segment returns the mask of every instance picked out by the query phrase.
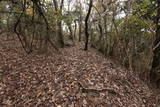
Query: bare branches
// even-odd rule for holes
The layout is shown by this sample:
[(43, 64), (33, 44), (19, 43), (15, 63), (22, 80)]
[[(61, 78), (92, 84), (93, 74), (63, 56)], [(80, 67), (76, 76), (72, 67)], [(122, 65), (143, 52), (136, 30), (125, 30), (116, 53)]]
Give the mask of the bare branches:
[(9, 11), (0, 11), (0, 13), (7, 14), (5, 13), (10, 14), (23, 14), (21, 12), (11, 11), (13, 12)]
[[(33, 3), (33, 11), (32, 15), (33, 13), (31, 20), (31, 24), (32, 24), (34, 28), (33, 29), (31, 40), (29, 48), (29, 51), (27, 48), (23, 42), (25, 42), (21, 39), (21, 35), (26, 38), (25, 36), (27, 35), (24, 35), (17, 30), (19, 29), (17, 29), (21, 22), (24, 22), (22, 21), (21, 21), (23, 16), (25, 15), (25, 20), (26, 18), (26, 13), (25, 13), (27, 8), (26, 5), (27, 5), (27, 1), (25, 0), (23, 4), (22, 12), (20, 13), (18, 14), (20, 14), (14, 26), (14, 31), (17, 35), (21, 43), (23, 48), (28, 55), (31, 51), (32, 52), (33, 43), (35, 36), (35, 29), (36, 31), (35, 27), (36, 29), (35, 23), (36, 25), (35, 14), (36, 10), (40, 16), (42, 16), (43, 19), (46, 27), (46, 35), (45, 39), (46, 47), (48, 42), (55, 48), (55, 50), (59, 51), (58, 50), (58, 49), (54, 43), (50, 40), (50, 36), (49, 31), (50, 33), (50, 28), (49, 23), (45, 15), (44, 14), (44, 13), (41, 7), (40, 2), (39, 0), (31, 0)], [(28, 23), (27, 21), (26, 24)], [(43, 25), (42, 23), (41, 25)], [(29, 29), (28, 27), (27, 29)], [(25, 25), (25, 22), (24, 23)]]
[(19, 17), (14, 27), (14, 31), (17, 35), (20, 41), (23, 48), (28, 55), (30, 52), (28, 52), (24, 45), (24, 44), (20, 36), (20, 34), (17, 30), (17, 28), (20, 22), (21, 18), (24, 13), (26, 8), (25, 9), (26, 4), (26, 0), (24, 0), (23, 8), (22, 12)]

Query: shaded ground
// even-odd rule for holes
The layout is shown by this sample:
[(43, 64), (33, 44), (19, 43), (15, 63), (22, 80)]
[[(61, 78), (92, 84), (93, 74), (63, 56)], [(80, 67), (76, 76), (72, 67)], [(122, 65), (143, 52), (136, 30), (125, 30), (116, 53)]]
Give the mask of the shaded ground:
[[(30, 54), (32, 55), (26, 55), (22, 52), (20, 48), (14, 48), (8, 49), (7, 43), (9, 42), (0, 39), (1, 46), (0, 44), (0, 106), (22, 106), (31, 107), (35, 106), (40, 107), (49, 107), (53, 106), (58, 107), (158, 107), (158, 94), (153, 94), (149, 89), (136, 75), (129, 71), (116, 64), (108, 58), (106, 58), (101, 54), (92, 49), (85, 51), (81, 50), (82, 46), (80, 44), (76, 44), (76, 46), (62, 49), (60, 54), (55, 54), (50, 56), (40, 55)], [(10, 47), (16, 46), (11, 42), (10, 43)], [(104, 90), (108, 88), (110, 90)]]

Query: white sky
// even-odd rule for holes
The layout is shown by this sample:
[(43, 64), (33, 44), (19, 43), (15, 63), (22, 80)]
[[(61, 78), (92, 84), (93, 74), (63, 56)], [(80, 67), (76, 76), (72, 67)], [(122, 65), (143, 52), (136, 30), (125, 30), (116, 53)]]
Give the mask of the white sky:
[[(72, 10), (73, 10), (75, 5), (78, 3), (79, 3), (79, 1), (82, 3), (82, 7), (84, 11), (85, 12), (86, 12), (86, 8), (89, 6), (85, 5), (88, 3), (85, 3), (90, 1), (88, 0), (71, 0), (70, 1), (71, 1), (71, 3), (69, 9)], [(68, 2), (69, 0), (66, 0), (64, 0), (64, 7), (67, 11), (68, 7)], [(125, 14), (126, 13), (123, 12), (119, 13), (117, 17), (119, 17), (120, 18), (125, 16)], [(128, 0), (118, 0), (120, 1), (118, 2), (123, 2)], [(51, 1), (51, 2), (54, 0), (48, 0), (46, 1)], [(60, 1), (62, 0), (57, 0)], [(123, 5), (122, 3), (120, 4)], [(133, 0), (129, 0), (131, 1)], [(94, 1), (95, 0), (93, 0), (93, 1)]]

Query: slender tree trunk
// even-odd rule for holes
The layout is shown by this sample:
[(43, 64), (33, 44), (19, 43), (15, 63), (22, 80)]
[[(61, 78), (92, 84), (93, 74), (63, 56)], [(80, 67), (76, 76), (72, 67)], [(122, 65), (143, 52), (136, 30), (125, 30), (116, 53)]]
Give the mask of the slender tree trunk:
[[(64, 47), (64, 43), (62, 31), (62, 22), (61, 20), (58, 24), (59, 29), (58, 32), (59, 37), (59, 41), (61, 45), (60, 47), (63, 48)], [(62, 10), (64, 2), (64, 0), (61, 0), (60, 9), (60, 15), (62, 15)]]
[(58, 22), (58, 42), (60, 43), (60, 47), (63, 48), (64, 47), (64, 43), (62, 31), (62, 26), (61, 22), (62, 21)]
[(74, 36), (75, 41), (76, 40), (76, 36), (77, 26), (76, 20), (74, 21), (75, 25)]
[(99, 32), (100, 34), (98, 42), (99, 42), (99, 46), (98, 47), (99, 51), (103, 51), (101, 50), (102, 48), (102, 44), (103, 46), (102, 41), (103, 33), (103, 29), (101, 24), (101, 20), (100, 20), (98, 26), (99, 28)]
[(88, 50), (88, 43), (89, 39), (88, 26), (88, 22), (91, 11), (92, 7), (93, 0), (90, 0), (89, 7), (89, 9), (87, 15), (85, 19), (85, 35), (86, 37), (85, 46), (84, 50)]
[[(79, 22), (79, 43), (81, 40), (82, 28), (82, 24), (83, 23)], [(80, 20), (81, 20), (81, 19), (80, 18)]]
[(79, 23), (79, 43), (81, 41), (82, 31), (82, 5), (80, 0), (79, 0), (80, 6), (80, 10)]

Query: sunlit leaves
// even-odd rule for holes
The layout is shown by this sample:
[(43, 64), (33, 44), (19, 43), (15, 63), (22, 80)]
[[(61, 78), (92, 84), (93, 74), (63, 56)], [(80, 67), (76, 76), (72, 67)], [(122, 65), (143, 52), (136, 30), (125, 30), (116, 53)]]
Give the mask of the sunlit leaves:
[(32, 15), (33, 13), (33, 8), (28, 8), (27, 7), (26, 12), (28, 15)]

